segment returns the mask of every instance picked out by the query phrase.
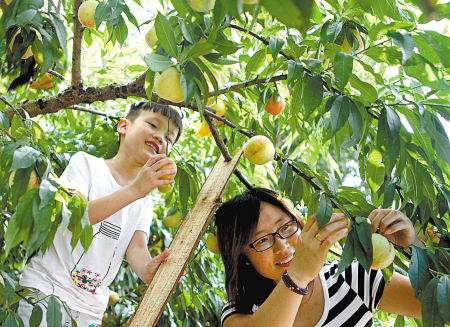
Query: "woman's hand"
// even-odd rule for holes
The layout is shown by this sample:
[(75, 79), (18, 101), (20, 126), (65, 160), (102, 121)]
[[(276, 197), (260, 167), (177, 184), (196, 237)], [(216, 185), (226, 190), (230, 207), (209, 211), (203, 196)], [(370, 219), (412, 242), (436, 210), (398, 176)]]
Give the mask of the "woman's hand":
[(348, 234), (348, 222), (344, 219), (345, 215), (342, 213), (333, 213), (329, 223), (319, 231), (315, 214), (309, 217), (298, 239), (295, 255), (291, 265), (288, 269), (288, 272), (291, 277), (299, 286), (306, 285), (318, 275), (324, 264), (330, 247)]
[(397, 210), (389, 209), (374, 209), (371, 213), (368, 218), (371, 221), (373, 234), (377, 231), (391, 242), (397, 245), (404, 247), (410, 246), (416, 239), (414, 227), (410, 219), (401, 212)]

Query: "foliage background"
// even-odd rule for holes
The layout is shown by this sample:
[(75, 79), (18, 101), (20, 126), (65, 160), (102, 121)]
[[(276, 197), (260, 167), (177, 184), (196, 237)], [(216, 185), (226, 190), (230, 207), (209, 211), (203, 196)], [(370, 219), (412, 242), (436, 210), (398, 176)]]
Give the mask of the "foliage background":
[[(46, 251), (57, 227), (70, 225), (74, 233), (73, 243), (80, 241), (87, 248), (93, 235), (85, 215), (86, 202), (82, 195), (69, 193), (56, 180), (76, 151), (84, 151), (100, 157), (111, 158), (117, 150), (116, 123), (127, 105), (146, 98), (163, 103), (171, 103), (152, 94), (154, 74), (176, 62), (183, 75), (183, 91), (192, 102), (179, 105), (187, 129), (172, 153), (179, 169), (174, 191), (164, 195), (153, 192), (156, 204), (149, 249), (154, 256), (170, 244), (177, 230), (163, 226), (163, 217), (176, 208), (185, 215), (224, 147), (216, 145), (223, 139), (230, 154), (234, 154), (247, 141), (249, 133), (266, 135), (274, 142), (279, 159), (264, 166), (255, 166), (243, 158), (237, 167), (245, 179), (231, 177), (223, 201), (246, 189), (245, 182), (278, 190), (293, 201), (304, 216), (317, 212), (320, 222), (325, 224), (334, 206), (344, 210), (357, 224), (348, 238), (346, 247), (336, 246), (344, 267), (355, 257), (368, 268), (371, 261), (371, 248), (364, 219), (374, 207), (392, 207), (402, 210), (429, 235), (423, 248), (398, 249), (396, 263), (384, 271), (387, 277), (394, 270), (408, 272), (416, 294), (423, 303), (424, 319), (420, 321), (376, 312), (376, 326), (444, 326), (450, 323), (450, 266), (448, 225), (450, 144), (441, 121), (450, 120), (449, 83), (449, 63), (450, 39), (447, 27), (442, 33), (424, 30), (420, 24), (435, 20), (447, 26), (450, 4), (433, 0), (328, 1), (262, 0), (260, 5), (248, 5), (236, 0), (216, 2), (214, 10), (205, 15), (193, 11), (184, 0), (160, 1), (158, 15), (153, 2), (113, 0), (103, 1), (96, 15), (97, 29), (82, 29), (72, 13), (81, 1), (14, 0), (10, 3), (0, 0), (2, 11), (0, 25), (0, 203), (0, 270), (5, 284), (0, 286), (0, 321), (3, 326), (18, 326), (17, 303), (28, 291), (18, 287), (17, 281), (26, 261), (40, 249)], [(205, 234), (187, 268), (188, 274), (176, 288), (158, 324), (162, 326), (218, 326), (224, 300), (223, 269), (221, 258), (205, 248)], [(119, 303), (106, 309), (105, 326), (120, 326), (127, 323), (145, 289), (125, 261), (111, 289), (120, 294)], [(201, 100), (209, 91), (204, 75), (209, 75), (215, 90), (228, 105), (217, 139), (197, 136), (196, 129), (211, 112)], [(265, 103), (274, 91), (286, 99), (286, 108), (278, 117), (264, 113)], [(30, 83), (50, 71), (54, 87), (42, 90), (30, 88)], [(144, 36), (154, 20), (159, 41), (153, 50), (145, 45)], [(32, 169), (38, 172), (40, 187), (25, 192)], [(52, 297), (52, 312), (64, 311), (64, 304)], [(20, 59), (30, 44), (37, 59)], [(15, 42), (9, 47), (18, 27), (24, 42)], [(53, 327), (58, 325), (58, 315), (54, 314), (48, 319)], [(211, 77), (211, 68), (220, 73), (220, 82)], [(26, 82), (12, 90), (8, 90), (14, 81)], [(213, 220), (206, 233), (215, 233)], [(39, 42), (35, 30), (44, 37)], [(10, 182), (11, 172), (18, 170)], [(353, 31), (362, 37), (360, 42)]]

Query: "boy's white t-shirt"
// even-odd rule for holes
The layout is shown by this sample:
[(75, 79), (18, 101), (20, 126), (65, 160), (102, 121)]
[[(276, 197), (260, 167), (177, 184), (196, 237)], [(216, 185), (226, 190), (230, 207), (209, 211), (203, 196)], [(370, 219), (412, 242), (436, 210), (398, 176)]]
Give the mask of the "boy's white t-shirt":
[[(132, 203), (103, 221), (92, 226), (94, 231), (94, 238), (86, 254), (79, 242), (73, 251), (70, 244), (72, 233), (68, 230), (58, 229), (52, 245), (44, 254), (40, 253), (27, 263), (19, 285), (38, 289), (47, 295), (53, 294), (60, 297), (71, 309), (102, 318), (109, 298), (109, 291), (108, 286), (115, 278), (129, 244), (136, 230), (144, 231), (148, 237), (153, 214), (153, 205), (151, 200), (148, 196)], [(80, 191), (91, 201), (108, 195), (122, 188), (115, 180), (103, 159), (95, 157), (83, 152), (78, 152), (72, 157), (68, 166), (60, 178), (60, 183), (68, 188)]]

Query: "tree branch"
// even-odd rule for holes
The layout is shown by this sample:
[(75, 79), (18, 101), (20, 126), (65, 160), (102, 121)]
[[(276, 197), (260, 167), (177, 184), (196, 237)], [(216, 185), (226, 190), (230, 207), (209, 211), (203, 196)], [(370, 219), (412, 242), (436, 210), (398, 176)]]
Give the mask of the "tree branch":
[(78, 10), (81, 4), (82, 4), (82, 0), (74, 0), (74, 11), (73, 15), (74, 29), (73, 45), (72, 64), (72, 87), (78, 88), (82, 89), (81, 64), (81, 51), (84, 26), (78, 21)]
[(71, 109), (81, 111), (90, 113), (102, 116), (116, 120), (120, 120), (121, 118), (117, 116), (110, 115), (104, 112), (98, 111), (88, 108), (76, 105), (71, 106), (66, 109)]

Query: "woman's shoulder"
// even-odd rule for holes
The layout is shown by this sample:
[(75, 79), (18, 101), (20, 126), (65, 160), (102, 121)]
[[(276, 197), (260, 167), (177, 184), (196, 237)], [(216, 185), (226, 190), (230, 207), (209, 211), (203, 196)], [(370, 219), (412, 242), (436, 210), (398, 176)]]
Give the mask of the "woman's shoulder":
[[(225, 319), (234, 314), (244, 314), (243, 312), (239, 312), (235, 305), (232, 301), (228, 301), (224, 306), (222, 310), (221, 320), (222, 326)], [(258, 305), (254, 304), (251, 310), (251, 312), (246, 313), (245, 314), (252, 314), (260, 307)]]

